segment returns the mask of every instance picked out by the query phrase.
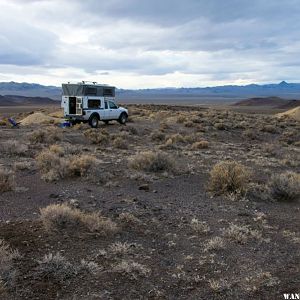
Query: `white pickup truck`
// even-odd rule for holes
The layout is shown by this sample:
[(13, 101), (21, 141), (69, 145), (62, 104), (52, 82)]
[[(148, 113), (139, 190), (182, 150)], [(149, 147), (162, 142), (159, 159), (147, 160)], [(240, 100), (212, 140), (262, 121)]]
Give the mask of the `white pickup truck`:
[(71, 84), (71, 83), (62, 84), (62, 99), (61, 106), (64, 110), (64, 117), (72, 122), (73, 124), (81, 122), (88, 122), (91, 127), (96, 128), (98, 127), (100, 121), (107, 123), (112, 120), (116, 120), (122, 124), (126, 124), (128, 117), (128, 111), (126, 108), (120, 107), (115, 103), (115, 87), (97, 84), (94, 82), (90, 84), (83, 81), (82, 83)]

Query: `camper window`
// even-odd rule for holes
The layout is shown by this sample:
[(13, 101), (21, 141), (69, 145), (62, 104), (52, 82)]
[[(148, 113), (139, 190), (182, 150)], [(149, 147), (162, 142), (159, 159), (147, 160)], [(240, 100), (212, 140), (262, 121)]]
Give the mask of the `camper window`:
[(100, 108), (101, 104), (101, 101), (96, 99), (89, 99), (88, 102), (88, 108), (91, 109), (95, 108), (96, 109)]
[(103, 93), (104, 96), (109, 96), (113, 97), (113, 89), (111, 88), (104, 88)]
[(85, 90), (85, 95), (89, 96), (88, 95), (96, 96), (97, 94), (97, 89), (93, 87), (87, 87)]

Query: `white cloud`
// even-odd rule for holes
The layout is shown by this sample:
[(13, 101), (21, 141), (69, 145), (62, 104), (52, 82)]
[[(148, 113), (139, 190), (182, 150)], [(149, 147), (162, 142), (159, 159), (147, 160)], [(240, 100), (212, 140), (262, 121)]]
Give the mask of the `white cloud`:
[(125, 1), (117, 0), (106, 1), (102, 0), (71, 1), (63, 0), (14, 0), (0, 0), (0, 48), (1, 80), (32, 81), (47, 84), (58, 84), (62, 81), (87, 79), (114, 84), (119, 87), (129, 88), (172, 86), (199, 86), (238, 83), (265, 82), (284, 80), (297, 81), (300, 74), (299, 63), (300, 38), (298, 34), (300, 27), (299, 17), (300, 7), (297, 0), (291, 0), (286, 3), (278, 0), (274, 0), (270, 3), (260, 0), (249, 1), (233, 0), (224, 1), (178, 0), (129, 0)]

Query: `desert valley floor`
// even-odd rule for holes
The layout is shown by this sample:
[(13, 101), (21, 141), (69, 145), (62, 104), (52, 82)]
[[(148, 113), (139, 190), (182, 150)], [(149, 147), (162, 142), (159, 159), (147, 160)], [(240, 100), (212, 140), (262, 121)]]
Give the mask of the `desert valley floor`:
[(69, 128), (59, 128), (56, 123), (57, 108), (42, 108), (35, 111), (50, 117), (42, 124), (34, 124), (34, 112), (15, 112), (16, 120), (28, 120), (19, 128), (11, 128), (3, 118), (0, 131), (0, 299), (232, 299), (283, 299), (283, 293), (300, 293), (300, 211), (299, 198), (300, 190), (300, 122), (289, 118), (279, 118), (273, 114), (238, 112), (232, 110), (163, 105), (129, 105), (130, 118), (126, 126), (113, 122), (92, 130), (87, 124), (79, 124)]

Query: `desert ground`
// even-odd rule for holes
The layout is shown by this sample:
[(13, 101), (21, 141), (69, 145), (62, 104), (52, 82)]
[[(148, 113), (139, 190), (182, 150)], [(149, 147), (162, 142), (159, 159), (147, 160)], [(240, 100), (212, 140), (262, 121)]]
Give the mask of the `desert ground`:
[[(67, 128), (57, 127), (60, 115), (57, 107), (2, 110), (0, 134), (0, 299), (233, 299), (283, 299), (283, 293), (300, 293), (300, 122), (288, 117), (278, 118), (274, 111), (200, 107), (190, 106), (129, 104), (129, 121), (126, 126), (113, 122), (92, 130), (86, 123)], [(4, 118), (12, 114), (19, 121), (26, 119), (18, 128), (12, 128)], [(36, 111), (49, 117), (35, 125)]]

